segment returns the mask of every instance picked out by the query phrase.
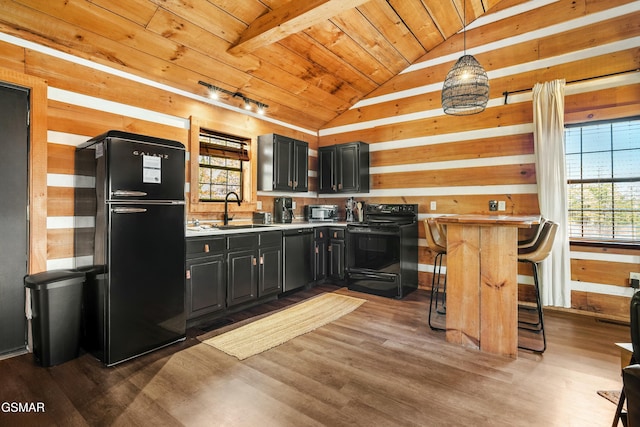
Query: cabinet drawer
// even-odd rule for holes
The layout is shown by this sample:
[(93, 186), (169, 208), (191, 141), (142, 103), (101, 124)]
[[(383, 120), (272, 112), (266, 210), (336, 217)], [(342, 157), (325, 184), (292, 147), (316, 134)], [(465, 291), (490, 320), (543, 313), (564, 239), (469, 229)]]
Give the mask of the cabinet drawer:
[(333, 228), (329, 229), (329, 237), (332, 239), (344, 239), (345, 237), (345, 229), (341, 228)]
[(258, 233), (244, 233), (246, 234), (241, 234), (227, 237), (227, 249), (232, 250), (236, 249), (253, 248), (257, 248), (258, 244)]
[(269, 232), (261, 232), (259, 236), (259, 244), (261, 247), (270, 246), (281, 246), (282, 242), (282, 231), (271, 231)]
[(318, 240), (327, 238), (328, 236), (328, 229), (324, 227), (320, 227), (322, 228), (315, 228), (314, 231), (314, 239)]
[(219, 237), (215, 238), (209, 237), (201, 237), (197, 238), (190, 238), (186, 239), (186, 255), (187, 259), (195, 258), (223, 253), (225, 248), (225, 239)]

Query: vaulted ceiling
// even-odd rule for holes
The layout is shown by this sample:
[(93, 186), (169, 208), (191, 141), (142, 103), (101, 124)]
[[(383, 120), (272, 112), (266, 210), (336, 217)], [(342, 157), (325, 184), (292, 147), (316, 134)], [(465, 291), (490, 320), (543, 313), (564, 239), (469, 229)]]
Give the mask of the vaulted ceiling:
[[(268, 105), (266, 114), (272, 118), (314, 130), (318, 129), (462, 29), (464, 15), (468, 24), (496, 5), (499, 0), (122, 0), (3, 0), (0, 31), (191, 93), (206, 96), (210, 90), (199, 81), (225, 89), (220, 102), (239, 107), (241, 100), (231, 94), (240, 94)], [(519, 3), (524, 0), (502, 0), (509, 4)]]

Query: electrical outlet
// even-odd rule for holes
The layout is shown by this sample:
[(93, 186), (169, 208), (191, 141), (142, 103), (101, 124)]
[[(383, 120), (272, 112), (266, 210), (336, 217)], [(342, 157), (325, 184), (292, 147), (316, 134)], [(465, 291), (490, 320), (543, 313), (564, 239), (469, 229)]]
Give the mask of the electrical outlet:
[(296, 209), (297, 205), (296, 201), (292, 201), (292, 209)]
[(506, 202), (504, 201), (499, 201), (498, 204), (498, 211), (506, 211)]
[(629, 283), (632, 288), (639, 288), (640, 286), (640, 273), (634, 272), (630, 272), (629, 277)]
[(498, 209), (498, 202), (495, 200), (489, 200), (489, 211), (497, 211)]
[(262, 209), (262, 201), (257, 201), (256, 204), (256, 209), (259, 211), (263, 210)]
[(437, 205), (436, 201), (431, 201), (430, 204), (430, 209), (431, 211), (435, 211), (437, 206)]

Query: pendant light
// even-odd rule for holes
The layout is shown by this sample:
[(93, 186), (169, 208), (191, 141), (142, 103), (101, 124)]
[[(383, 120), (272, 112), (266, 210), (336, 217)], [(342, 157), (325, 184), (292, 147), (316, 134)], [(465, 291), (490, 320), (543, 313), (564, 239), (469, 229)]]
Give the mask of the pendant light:
[(466, 0), (463, 0), (464, 4), (463, 11), (463, 44), (464, 54), (459, 59), (448, 73), (444, 82), (441, 98), (442, 106), (445, 113), (451, 115), (469, 115), (479, 113), (485, 110), (489, 97), (489, 85), (487, 73), (475, 58), (471, 55), (466, 54)]

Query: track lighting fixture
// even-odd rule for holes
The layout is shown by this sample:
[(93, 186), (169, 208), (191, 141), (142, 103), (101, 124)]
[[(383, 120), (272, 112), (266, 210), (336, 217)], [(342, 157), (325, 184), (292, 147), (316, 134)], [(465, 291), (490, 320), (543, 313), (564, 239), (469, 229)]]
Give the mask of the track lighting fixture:
[(239, 92), (232, 92), (205, 82), (199, 81), (198, 83), (208, 88), (212, 99), (219, 99), (219, 95), (222, 93), (230, 96), (233, 98), (240, 98), (243, 102), (243, 108), (247, 110), (253, 110), (252, 104), (256, 106), (256, 112), (259, 114), (264, 114), (266, 109), (268, 108), (268, 105), (263, 103), (247, 97)]

